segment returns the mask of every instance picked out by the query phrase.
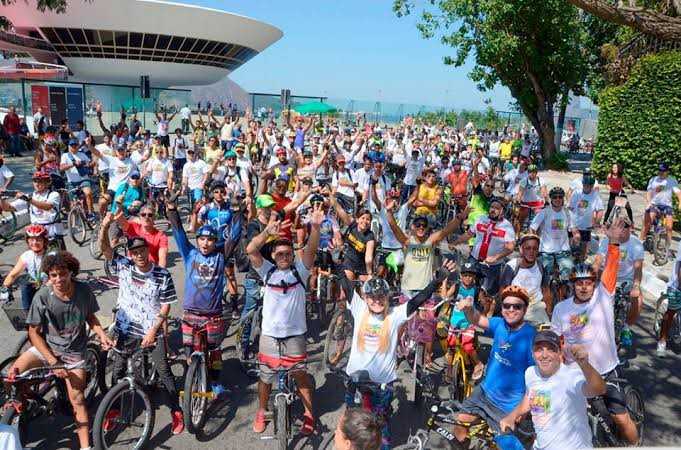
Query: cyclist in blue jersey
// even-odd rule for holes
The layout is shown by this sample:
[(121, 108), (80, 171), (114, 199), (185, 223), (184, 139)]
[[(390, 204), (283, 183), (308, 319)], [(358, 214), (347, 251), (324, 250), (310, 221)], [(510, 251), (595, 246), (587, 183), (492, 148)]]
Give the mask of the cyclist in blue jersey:
[[(217, 231), (218, 241), (215, 245), (219, 248), (223, 248), (226, 235), (235, 243), (238, 242), (241, 232), (241, 215), (237, 213), (240, 208), (238, 203), (233, 203), (228, 200), (226, 188), (225, 184), (221, 181), (214, 181), (211, 186), (211, 191), (213, 195), (213, 200), (200, 208), (197, 218), (199, 226), (210, 225)], [(228, 282), (227, 286), (230, 296), (230, 302), (232, 310), (232, 316), (235, 320), (239, 318), (238, 309), (238, 293), (233, 259), (230, 254), (225, 254), (226, 258), (225, 270)]]
[[(230, 254), (235, 244), (230, 235), (223, 239), (217, 228), (210, 224), (203, 225), (196, 232), (196, 246), (191, 244), (182, 225), (175, 202), (177, 194), (173, 194), (167, 199), (168, 217), (173, 229), (173, 235), (183, 260), (185, 270), (182, 332), (183, 344), (187, 355), (191, 354), (193, 341), (192, 327), (207, 323), (208, 367), (213, 393), (218, 396), (225, 391), (219, 381), (222, 364), (222, 358), (220, 346), (224, 338), (225, 328), (222, 299), (225, 283), (225, 254)], [(218, 246), (219, 241), (223, 246)]]

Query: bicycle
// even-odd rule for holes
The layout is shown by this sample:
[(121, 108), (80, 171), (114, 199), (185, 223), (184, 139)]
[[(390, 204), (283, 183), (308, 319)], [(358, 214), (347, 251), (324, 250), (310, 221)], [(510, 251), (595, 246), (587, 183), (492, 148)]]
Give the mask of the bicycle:
[(614, 298), (614, 323), (615, 339), (618, 350), (623, 346), (628, 347), (632, 346), (632, 339), (631, 332), (626, 328), (628, 316), (631, 305), (631, 299), (630, 292), (633, 286), (631, 282), (627, 281), (624, 281), (616, 287)]
[(325, 338), (323, 357), (325, 367), (330, 371), (334, 371), (343, 368), (347, 365), (351, 348), (354, 325), (354, 319), (346, 301), (338, 302), (338, 307), (330, 319)]
[[(18, 228), (16, 215), (14, 211), (8, 211), (0, 208), (0, 243), (4, 244), (12, 239)], [(0, 199), (4, 200), (9, 199), (14, 199), (17, 191), (4, 191), (0, 193)]]
[[(668, 308), (670, 292), (669, 291), (661, 293), (656, 303), (656, 306), (654, 318), (654, 331), (657, 339), (659, 340), (660, 336), (662, 321), (665, 314)], [(672, 322), (668, 335), (668, 341), (677, 346), (681, 346), (681, 312), (677, 311)], [(681, 295), (678, 290), (671, 291), (671, 295), (677, 296)]]
[[(593, 438), (593, 443), (595, 447), (625, 447), (629, 445), (625, 440), (620, 438), (615, 424), (608, 410), (603, 397), (599, 396), (588, 400), (587, 412)], [(623, 378), (608, 380), (608, 383), (625, 384), (624, 393), (626, 408), (636, 427), (639, 439), (639, 445), (643, 439), (645, 415), (645, 406), (642, 398), (637, 389), (632, 386)]]
[(323, 270), (320, 268), (317, 275), (316, 304), (316, 311), (320, 329), (326, 325), (335, 307), (335, 302), (333, 299), (333, 290), (334, 284), (338, 277), (329, 270)]
[(76, 244), (81, 245), (87, 240), (88, 236), (95, 228), (95, 221), (90, 218), (85, 212), (85, 195), (81, 187), (76, 187), (67, 191), (70, 201), (70, 208), (67, 217), (67, 222), (70, 236)]
[[(167, 220), (166, 195), (168, 188), (164, 187), (148, 186), (147, 193), (147, 202), (153, 206), (155, 213), (155, 221), (162, 220)], [(167, 229), (163, 231), (167, 231)]]
[[(157, 373), (154, 365), (150, 358), (151, 348), (139, 348), (132, 351), (121, 350), (114, 347), (111, 351), (127, 359), (127, 375), (108, 391), (100, 403), (95, 414), (92, 431), (95, 448), (105, 449), (121, 447), (137, 449), (141, 449), (147, 444), (153, 430), (155, 419), (155, 411), (147, 390), (157, 382)], [(104, 424), (110, 411), (116, 409), (120, 411), (119, 416), (111, 420), (115, 425), (111, 430), (105, 430)], [(137, 438), (128, 437), (127, 431), (141, 429), (141, 435)], [(141, 405), (143, 411), (139, 412), (135, 405)]]
[[(257, 356), (261, 332), (262, 310), (262, 301), (259, 301), (257, 307), (248, 312), (244, 317), (240, 318), (237, 322), (233, 332), (229, 331), (225, 337), (235, 336), (235, 344), (236, 350), (239, 356), (242, 367), (246, 369), (246, 373), (253, 376), (257, 375), (257, 370), (254, 371), (249, 362)], [(244, 342), (244, 334), (248, 332), (248, 339)], [(244, 343), (246, 344), (247, 348), (244, 348)]]
[(539, 257), (547, 257), (551, 258), (550, 270), (549, 289), (550, 290), (554, 306), (561, 301), (569, 297), (570, 293), (570, 284), (568, 280), (564, 280), (561, 276), (559, 263), (558, 262), (560, 258), (571, 257), (569, 250), (564, 252), (552, 253), (541, 253)]
[[(465, 333), (472, 333), (474, 337), (474, 330), (464, 329), (456, 329), (454, 330), (448, 330), (448, 336), (444, 339), (443, 349), (447, 349), (446, 354), (447, 365), (443, 379), (447, 384), (450, 397), (451, 400), (461, 401), (470, 396), (476, 383), (472, 380), (473, 374), (473, 362), (470, 355), (463, 349), (462, 339)], [(455, 339), (453, 351), (450, 345), (451, 343), (450, 335), (453, 334)]]
[(669, 254), (668, 235), (666, 226), (661, 218), (662, 214), (659, 208), (653, 205), (651, 209), (655, 216), (651, 224), (650, 230), (645, 240), (644, 244), (645, 248), (653, 254), (654, 258), (654, 264), (660, 266), (665, 265), (669, 258)]
[(119, 257), (125, 257), (127, 254), (127, 237), (122, 236), (116, 245), (112, 249), (113, 256), (111, 260), (104, 260), (103, 264), (105, 272), (108, 278), (113, 279), (117, 278), (117, 269), (114, 261)]

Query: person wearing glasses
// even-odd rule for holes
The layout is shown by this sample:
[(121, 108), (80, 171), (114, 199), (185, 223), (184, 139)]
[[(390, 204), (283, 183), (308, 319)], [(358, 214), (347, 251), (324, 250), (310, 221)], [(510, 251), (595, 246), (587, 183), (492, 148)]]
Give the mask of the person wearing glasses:
[[(457, 302), (456, 308), (463, 312), (470, 323), (484, 330), (493, 337), (493, 341), (485, 375), (482, 381), (462, 403), (457, 420), (466, 423), (472, 422), (478, 418), (485, 420), (489, 427), (497, 434), (501, 431), (500, 422), (520, 404), (526, 394), (525, 373), (527, 368), (535, 364), (532, 350), (536, 332), (535, 328), (524, 320), (530, 298), (528, 293), (523, 287), (511, 285), (504, 288), (500, 293), (501, 307), (501, 317), (488, 317), (480, 313), (475, 307), (473, 297), (467, 297)], [(460, 425), (455, 425), (453, 431), (458, 442), (464, 442), (467, 437), (468, 429)]]
[(137, 237), (145, 238), (149, 251), (149, 257), (152, 262), (158, 266), (163, 268), (167, 268), (168, 242), (168, 238), (164, 232), (155, 227), (155, 213), (154, 206), (147, 203), (142, 206), (138, 215), (138, 219), (127, 219), (121, 210), (117, 212), (114, 217), (118, 226), (128, 238)]

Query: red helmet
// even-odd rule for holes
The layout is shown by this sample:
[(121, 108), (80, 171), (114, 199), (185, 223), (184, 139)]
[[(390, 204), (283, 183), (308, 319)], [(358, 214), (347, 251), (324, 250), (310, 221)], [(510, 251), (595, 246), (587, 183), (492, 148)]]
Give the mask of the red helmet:
[(46, 228), (42, 225), (40, 224), (35, 224), (28, 226), (25, 231), (27, 239), (29, 237), (40, 237), (47, 238), (48, 236), (48, 232)]

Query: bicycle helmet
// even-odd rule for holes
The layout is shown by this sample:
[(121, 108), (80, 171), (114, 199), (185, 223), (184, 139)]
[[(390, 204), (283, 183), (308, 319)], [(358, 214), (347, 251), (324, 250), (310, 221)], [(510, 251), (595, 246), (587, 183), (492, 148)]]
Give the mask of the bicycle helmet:
[(218, 234), (216, 229), (211, 225), (203, 225), (198, 229), (196, 233), (196, 237), (198, 238), (203, 236), (208, 237), (215, 239), (217, 239)]
[(382, 296), (387, 296), (389, 293), (389, 285), (384, 279), (380, 278), (371, 278), (364, 283), (362, 287), (362, 293), (367, 296), (375, 297)]
[(40, 224), (35, 224), (28, 226), (25, 231), (27, 239), (29, 237), (40, 237), (47, 238), (48, 236), (48, 232), (46, 228), (42, 225)]
[(510, 285), (506, 287), (501, 291), (500, 297), (502, 301), (507, 297), (511, 296), (519, 298), (523, 300), (526, 305), (528, 305), (530, 299), (528, 291), (524, 287), (514, 285)]
[(565, 193), (564, 189), (558, 186), (556, 186), (551, 189), (549, 193), (549, 197), (551, 198), (560, 197), (564, 197)]
[(595, 280), (596, 274), (591, 265), (583, 263), (578, 263), (574, 268), (570, 275), (570, 281), (574, 282), (575, 281), (581, 279), (588, 279)]
[(582, 185), (593, 186), (595, 183), (595, 179), (593, 176), (585, 174), (582, 179)]
[(538, 243), (539, 241), (540, 243), (540, 239), (539, 235), (530, 228), (526, 231), (521, 234), (518, 240), (518, 245), (522, 245), (525, 241), (531, 239), (536, 239)]
[(313, 194), (310, 198), (310, 204), (313, 205), (316, 203), (324, 203), (324, 198), (322, 195), (318, 194)]
[(534, 172), (538, 171), (538, 167), (534, 164), (529, 164), (527, 167), (528, 172)]
[(475, 275), (476, 277), (481, 275), (479, 268), (477, 263), (472, 261), (466, 261), (462, 266), (460, 270), (460, 274), (469, 273)]

